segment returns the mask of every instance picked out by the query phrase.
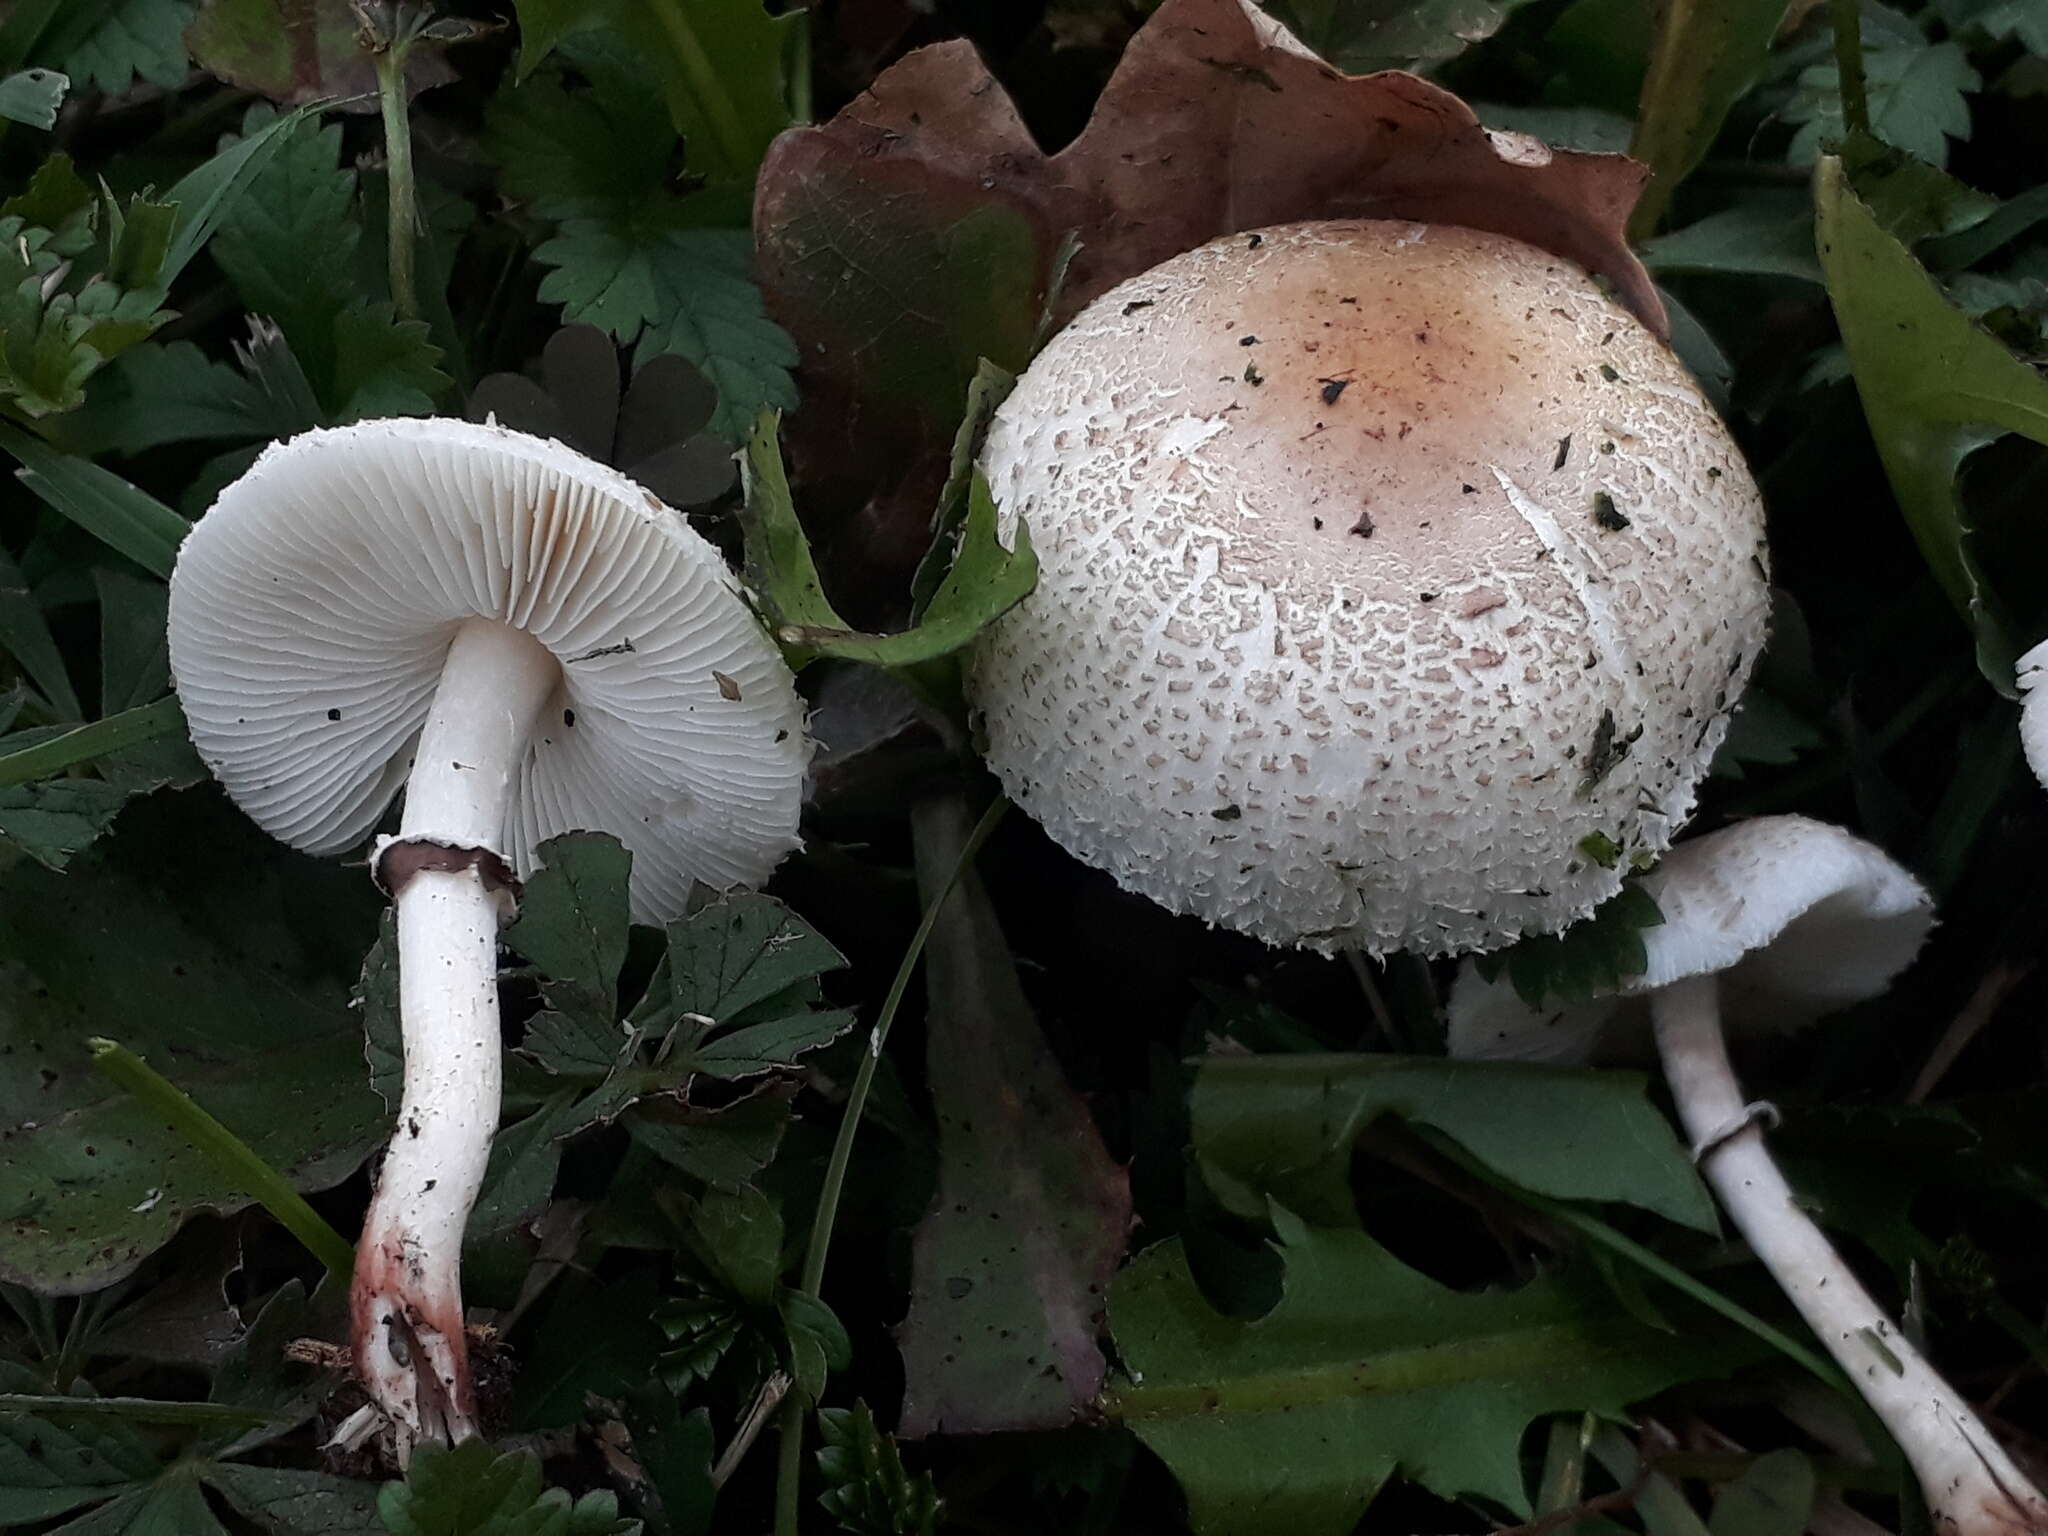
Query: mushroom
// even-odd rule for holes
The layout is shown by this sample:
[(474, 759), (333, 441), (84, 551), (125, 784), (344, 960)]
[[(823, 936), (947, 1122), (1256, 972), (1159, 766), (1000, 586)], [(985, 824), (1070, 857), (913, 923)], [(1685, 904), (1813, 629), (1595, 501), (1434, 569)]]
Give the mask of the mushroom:
[(548, 440), (448, 419), (395, 419), (307, 433), (270, 449), (222, 494), (183, 545), (170, 587), (170, 663), (195, 745), (233, 800), (272, 835), (308, 853), (334, 855), (363, 844), (404, 785), (398, 834), (378, 839), (370, 863), (396, 909), (405, 1076), (397, 1126), (359, 1242), (351, 1301), (357, 1371), (395, 1428), (402, 1457), (417, 1439), (460, 1439), (476, 1432), (458, 1270), (464, 1225), (482, 1178), (501, 1103), (496, 940), (543, 840), (574, 829), (610, 831), (632, 851), (631, 908), (642, 922), (681, 914), (694, 886), (757, 885), (795, 845), (807, 745), (795, 682), (715, 548), (635, 482)]
[(1721, 1021), (1723, 1006), (1739, 1028), (1751, 1032), (1793, 1029), (1829, 1011), (1878, 994), (1912, 960), (1933, 923), (1931, 901), (1919, 884), (1880, 850), (1837, 828), (1792, 815), (1750, 820), (1681, 844), (1642, 882), (1662, 911), (1664, 923), (1643, 931), (1648, 967), (1614, 996), (1559, 1009), (1533, 1011), (1502, 978), (1487, 983), (1467, 961), (1450, 1000), (1450, 1050), (1454, 1056), (1584, 1059), (1627, 1028), (1652, 1030), (1673, 1098), (1703, 1173), (1746, 1241), (1906, 1454), (1939, 1529), (1968, 1535), (2048, 1531), (2048, 1504), (1971, 1409), (1878, 1305), (1798, 1202), (1764, 1144), (1763, 1127), (1777, 1119), (1772, 1105), (1746, 1103), (1728, 1057)]
[(1320, 949), (1471, 951), (1562, 928), (1614, 893), (1631, 863), (1661, 853), (1683, 821), (1763, 639), (1767, 602), (1761, 501), (1729, 436), (1672, 352), (1575, 265), (1510, 238), (1459, 227), (1353, 219), (1237, 233), (1177, 256), (1096, 299), (1044, 349), (995, 418), (982, 461), (1008, 538), (1027, 520), (1041, 568), (1036, 592), (983, 635), (968, 680), (1003, 785), (1069, 851), (1162, 905), (1270, 940)]
[(2022, 700), (2020, 731), (2023, 754), (2029, 767), (2042, 785), (2048, 788), (2048, 691), (2039, 687), (2048, 673), (2048, 641), (2042, 641), (2021, 655), (2016, 662), (2016, 685)]

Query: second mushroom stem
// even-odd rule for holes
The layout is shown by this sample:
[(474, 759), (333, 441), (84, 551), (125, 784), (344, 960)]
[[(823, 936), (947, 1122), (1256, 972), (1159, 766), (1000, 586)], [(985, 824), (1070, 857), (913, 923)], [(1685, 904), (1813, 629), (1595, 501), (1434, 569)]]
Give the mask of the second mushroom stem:
[[(502, 1066), (497, 993), (497, 940), (509, 903), (483, 864), (419, 868), (395, 883), (404, 1086), (396, 1129), (358, 1245), (351, 1300), (354, 1353), (363, 1382), (393, 1423), (403, 1456), (416, 1440), (456, 1441), (477, 1433), (464, 1327), (459, 1261), (467, 1217), (481, 1187), (500, 1107)], [(458, 851), (486, 850), (501, 861), (504, 820), (534, 723), (560, 677), (558, 664), (539, 643), (498, 623), (471, 620), (456, 631), (415, 757), (397, 843)]]
[(1764, 1143), (1762, 1125), (1746, 1103), (1726, 1050), (1715, 979), (1706, 977), (1677, 982), (1652, 995), (1658, 1049), (1682, 1121), (1708, 1182), (1744, 1238), (1893, 1437), (1912, 1466), (1939, 1531), (1946, 1536), (2008, 1536), (2048, 1532), (2048, 1504), (1971, 1408), (1927, 1362), (1879, 1306), (1799, 1204)]

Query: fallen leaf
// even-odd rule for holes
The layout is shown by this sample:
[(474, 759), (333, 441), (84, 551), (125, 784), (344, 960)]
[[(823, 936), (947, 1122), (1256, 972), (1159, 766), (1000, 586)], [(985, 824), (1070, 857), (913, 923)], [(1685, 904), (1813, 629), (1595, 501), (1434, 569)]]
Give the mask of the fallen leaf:
[[(909, 54), (827, 124), (784, 132), (764, 161), (755, 205), (759, 275), (772, 315), (800, 342), (805, 410), (793, 418), (791, 449), (827, 559), (846, 589), (833, 594), (855, 622), (872, 622), (863, 594), (895, 577), (922, 552), (947, 448), (981, 357), (1015, 371), (1028, 361), (1043, 310), (1058, 324), (1116, 283), (1222, 234), (1311, 218), (1375, 217), (1461, 224), (1514, 236), (1586, 266), (1661, 335), (1665, 311), (1623, 234), (1644, 170), (1622, 156), (1551, 149), (1526, 136), (1490, 133), (1462, 100), (1417, 76), (1393, 72), (1350, 77), (1313, 56), (1275, 23), (1236, 0), (1168, 0), (1134, 38), (1081, 135), (1060, 153), (1047, 156), (967, 41), (944, 42)], [(1054, 278), (1069, 239), (1079, 246), (1061, 281)]]

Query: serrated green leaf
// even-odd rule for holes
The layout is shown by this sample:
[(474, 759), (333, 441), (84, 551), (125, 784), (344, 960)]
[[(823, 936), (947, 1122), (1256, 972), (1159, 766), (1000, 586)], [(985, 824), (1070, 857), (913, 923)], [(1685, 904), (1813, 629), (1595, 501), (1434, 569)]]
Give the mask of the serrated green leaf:
[(70, 86), (69, 77), (57, 71), (45, 69), (28, 69), (0, 78), (0, 117), (44, 130), (54, 128), (57, 113)]
[(1442, 1134), (1501, 1177), (1553, 1198), (1631, 1204), (1709, 1234), (1718, 1230), (1715, 1206), (1665, 1117), (1647, 1100), (1645, 1078), (1635, 1073), (1384, 1055), (1289, 1055), (1208, 1058), (1197, 1073), (1191, 1099), (1194, 1148), (1211, 1186), (1228, 1209), (1255, 1218), (1275, 1201), (1322, 1226), (1352, 1226), (1357, 1219), (1349, 1182), (1356, 1141), (1383, 1115)]
[(1686, 226), (1648, 240), (1641, 247), (1642, 258), (1655, 274), (1689, 273), (1782, 277), (1818, 284), (1824, 281), (1814, 247), (1811, 211), (1807, 198), (1758, 195)]
[(1822, 265), (1864, 409), (1897, 501), (1931, 571), (1973, 632), (1979, 669), (2006, 696), (2014, 696), (2014, 663), (2020, 647), (1974, 550), (1955, 478), (1967, 456), (2007, 431), (2048, 445), (2048, 382), (1949, 303), (1933, 280), (1858, 196), (1840, 159), (1826, 157), (1816, 171), (1817, 226)]
[(660, 54), (632, 53), (608, 34), (584, 34), (577, 39), (574, 61), (593, 83), (574, 92), (546, 75), (500, 95), (488, 119), (488, 143), (503, 164), (506, 187), (558, 227), (533, 254), (548, 271), (540, 296), (564, 306), (565, 323), (594, 325), (635, 348), (638, 364), (665, 353), (682, 356), (703, 372), (720, 391), (713, 429), (738, 441), (762, 407), (793, 408), (795, 345), (768, 317), (750, 273), (751, 239), (743, 230), (704, 228), (672, 187), (677, 138), (645, 60)]
[(711, 429), (736, 441), (762, 408), (791, 409), (797, 402), (790, 374), (798, 359), (794, 343), (766, 314), (760, 292), (749, 274), (751, 238), (738, 231), (669, 229), (646, 233), (588, 219), (571, 219), (533, 253), (536, 260), (553, 269), (541, 284), (540, 297), (563, 306), (564, 323), (595, 325), (635, 348), (639, 364), (664, 353), (679, 354), (704, 373), (719, 389), (719, 403)]
[(52, 871), (63, 871), (73, 858), (106, 832), (131, 797), (126, 788), (97, 779), (65, 778), (0, 787), (0, 840)]
[(604, 1059), (614, 1061), (630, 1040), (616, 1025), (616, 979), (626, 957), (630, 920), (629, 877), (633, 856), (616, 838), (604, 833), (572, 833), (545, 841), (536, 851), (538, 868), (525, 884), (518, 920), (507, 930), (503, 942), (546, 974), (550, 1004), (598, 1026), (607, 1048)]
[[(1867, 37), (1863, 53), (1871, 131), (1881, 140), (1938, 168), (1947, 165), (1948, 139), (1968, 140), (1972, 129), (1967, 97), (1982, 84), (1964, 49), (1954, 41), (1931, 45)], [(1808, 67), (1799, 77), (1799, 92), (1785, 110), (1786, 119), (1801, 125), (1787, 153), (1792, 164), (1810, 165), (1845, 136), (1838, 75), (1833, 62)]]
[(450, 380), (440, 367), (441, 350), (432, 342), (427, 322), (398, 319), (394, 307), (387, 302), (355, 301), (334, 317), (333, 376), (322, 402), (330, 404), (331, 420), (338, 425), (375, 417), (430, 414), (436, 398), (449, 388)]
[(61, 67), (81, 88), (113, 93), (124, 91), (138, 78), (167, 89), (182, 85), (188, 71), (183, 33), (194, 10), (192, 0), (114, 0), (78, 26), (63, 20), (48, 43)]
[(794, 986), (847, 964), (836, 948), (781, 903), (757, 894), (739, 894), (667, 926), (667, 989), (663, 1008), (672, 1015), (690, 1014), (719, 1023), (729, 1022), (749, 1008)]
[(574, 1502), (564, 1490), (543, 1488), (539, 1460), (529, 1452), (498, 1453), (478, 1439), (454, 1447), (424, 1446), (416, 1451), (404, 1482), (387, 1484), (378, 1498), (379, 1511), (391, 1536), (636, 1536), (640, 1522), (618, 1518), (615, 1495), (593, 1492)]
[(693, 1048), (689, 1058), (695, 1070), (710, 1077), (737, 1080), (791, 1065), (797, 1058), (831, 1043), (853, 1026), (857, 1014), (850, 1009), (810, 1012), (733, 1029)]
[(1111, 1328), (1130, 1379), (1109, 1398), (1114, 1415), (1166, 1461), (1186, 1492), (1198, 1536), (1347, 1536), (1380, 1486), (1397, 1471), (1445, 1498), (1481, 1496), (1521, 1515), (1528, 1509), (1520, 1459), (1522, 1433), (1540, 1413), (1583, 1410), (1609, 1415), (1676, 1382), (1722, 1375), (1753, 1357), (1752, 1343), (1698, 1320), (1673, 1337), (1618, 1312), (1603, 1290), (1568, 1273), (1547, 1275), (1517, 1289), (1456, 1292), (1405, 1267), (1361, 1231), (1319, 1231), (1276, 1209), (1276, 1251), (1283, 1267), (1280, 1299), (1267, 1314), (1250, 1320), (1222, 1314), (1201, 1294), (1178, 1239), (1145, 1251), (1118, 1278), (1109, 1299)]
[(145, 1489), (129, 1493), (51, 1532), (49, 1536), (228, 1536), (207, 1503), (196, 1479), (196, 1469), (173, 1469)]
[(824, 657), (906, 669), (951, 655), (967, 646), (982, 629), (1029, 594), (1037, 581), (1037, 562), (1025, 524), (1017, 522), (1013, 548), (1004, 548), (997, 534), (998, 515), (984, 478), (974, 474), (956, 556), (914, 627), (894, 634), (873, 636), (848, 628), (827, 599), (788, 488), (772, 415), (764, 415), (755, 425), (744, 455), (746, 498), (744, 515), (748, 576), (794, 665)]
[(905, 1469), (896, 1442), (882, 1433), (863, 1399), (851, 1409), (821, 1409), (817, 1417), (823, 1446), (817, 1454), (818, 1469), (829, 1486), (819, 1499), (820, 1506), (837, 1520), (840, 1529), (861, 1536), (929, 1536), (938, 1529), (944, 1509), (928, 1473), (911, 1476)]

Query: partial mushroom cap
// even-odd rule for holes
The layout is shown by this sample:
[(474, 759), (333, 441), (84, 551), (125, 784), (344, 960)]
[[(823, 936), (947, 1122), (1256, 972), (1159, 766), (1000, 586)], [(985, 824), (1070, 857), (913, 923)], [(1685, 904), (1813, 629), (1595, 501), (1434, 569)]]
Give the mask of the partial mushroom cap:
[(404, 781), (455, 630), (469, 619), (497, 620), (529, 634), (557, 658), (561, 672), (522, 764), (501, 851), (523, 875), (542, 840), (573, 829), (607, 830), (633, 850), (633, 909), (642, 921), (680, 914), (696, 881), (716, 888), (756, 884), (795, 846), (808, 739), (793, 678), (715, 547), (635, 482), (558, 444), (491, 426), (444, 419), (391, 419), (308, 433), (272, 448), (221, 496), (185, 542), (170, 584), (170, 662), (196, 747), (236, 802), (273, 836), (313, 854), (333, 854), (363, 843)]
[(1839, 828), (1797, 816), (1772, 816), (1746, 821), (1680, 844), (1641, 882), (1664, 916), (1662, 925), (1642, 930), (1649, 965), (1615, 996), (1538, 1011), (1520, 1000), (1505, 974), (1487, 983), (1469, 961), (1461, 968), (1449, 1002), (1449, 1048), (1451, 1056), (1573, 1062), (1586, 1060), (1634, 1033), (1649, 1036), (1647, 1011), (1628, 1003), (1679, 979), (1711, 975), (1720, 977), (1723, 1017), (1732, 1035), (1790, 1031), (1842, 1007), (1881, 994), (1916, 955), (1934, 924), (1933, 901), (1916, 879), (1877, 847)]
[(1734, 445), (1680, 362), (1572, 263), (1493, 233), (1403, 222), (1342, 220), (1232, 235), (1172, 259), (1096, 300), (1044, 350), (997, 416), (983, 460), (1008, 536), (1022, 517), (1041, 561), (1037, 591), (982, 638), (969, 684), (1004, 786), (1066, 849), (1165, 906), (1286, 945), (1443, 953), (1485, 949), (1565, 926), (1614, 893), (1633, 858), (1660, 853), (1683, 822), (1764, 637), (1767, 596), (1761, 501)]
[(2022, 698), (2020, 733), (2025, 760), (2040, 783), (2048, 788), (2048, 690), (2041, 686), (2048, 678), (2048, 640), (2034, 646), (2018, 658), (2016, 669), (2016, 683)]

